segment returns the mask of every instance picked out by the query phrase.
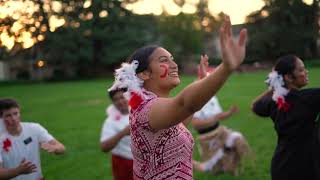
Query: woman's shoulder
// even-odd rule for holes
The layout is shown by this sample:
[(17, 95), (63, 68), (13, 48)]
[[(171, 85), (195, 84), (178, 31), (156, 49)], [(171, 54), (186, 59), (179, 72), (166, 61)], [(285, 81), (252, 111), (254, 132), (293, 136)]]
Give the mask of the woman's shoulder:
[[(131, 106), (131, 111), (130, 111), (131, 116), (136, 117), (143, 117), (144, 119), (148, 117), (148, 114), (150, 110), (151, 106), (153, 103), (157, 98), (157, 96), (151, 92), (149, 91), (143, 91), (140, 97), (140, 94), (138, 99), (134, 104), (135, 104), (133, 109), (132, 105), (129, 106)], [(130, 102), (128, 103), (130, 104)]]
[(302, 96), (320, 96), (320, 88), (305, 88), (307, 89), (302, 89), (298, 91), (294, 91), (291, 93), (295, 94), (298, 94)]
[(315, 108), (317, 109), (320, 104), (320, 88), (306, 88), (308, 89), (297, 90), (293, 91), (292, 94), (293, 96), (291, 97), (299, 97), (294, 99), (297, 99), (304, 103), (309, 105), (310, 107)]
[(131, 96), (128, 102), (128, 103), (131, 108), (131, 112), (139, 112), (139, 110), (144, 109), (141, 107), (143, 107), (151, 101), (151, 100), (156, 98), (157, 96), (153, 93), (149, 91), (143, 90), (139, 92), (131, 92)]
[(301, 92), (314, 93), (320, 93), (320, 88), (305, 88), (307, 89), (302, 89)]

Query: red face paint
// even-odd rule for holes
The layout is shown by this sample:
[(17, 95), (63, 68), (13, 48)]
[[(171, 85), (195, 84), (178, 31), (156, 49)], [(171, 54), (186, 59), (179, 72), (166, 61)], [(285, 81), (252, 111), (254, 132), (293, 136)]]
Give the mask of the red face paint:
[(160, 76), (160, 78), (165, 78), (168, 74), (168, 66), (163, 64), (160, 64), (160, 69), (161, 67), (164, 71)]

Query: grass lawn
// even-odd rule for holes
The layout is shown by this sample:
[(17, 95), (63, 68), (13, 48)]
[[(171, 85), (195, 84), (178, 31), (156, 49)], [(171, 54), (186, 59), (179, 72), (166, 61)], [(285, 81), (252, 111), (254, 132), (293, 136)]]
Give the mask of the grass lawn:
[[(47, 180), (91, 180), (112, 179), (110, 155), (100, 152), (99, 145), (100, 130), (105, 117), (105, 108), (110, 102), (106, 94), (107, 87), (110, 87), (113, 77), (108, 79), (69, 82), (47, 83), (38, 83), (16, 84), (4, 83), (0, 84), (0, 97), (14, 97), (20, 102), (22, 111), (22, 117), (23, 121), (29, 121), (41, 123), (53, 135), (67, 147), (67, 154), (60, 156), (49, 155), (45, 152), (42, 153), (42, 169)], [(255, 97), (266, 89), (266, 85), (263, 82), (268, 72), (265, 71), (248, 74), (234, 74), (220, 91), (217, 95), (221, 104), (225, 110), (233, 104), (237, 104), (240, 108), (240, 112), (229, 120), (222, 122), (226, 126), (242, 132), (248, 140), (255, 154), (255, 160), (246, 162), (239, 177), (234, 177), (227, 175), (216, 176), (195, 172), (194, 179), (199, 180), (213, 179), (218, 180), (270, 180), (269, 170), (271, 158), (276, 142), (276, 137), (271, 120), (257, 117), (250, 110), (250, 104)], [(319, 87), (320, 81), (320, 68), (311, 68), (309, 73), (310, 77), (310, 85), (307, 87)], [(182, 77), (182, 83), (173, 93), (173, 95), (196, 78), (193, 77)], [(199, 155), (196, 142), (194, 150), (194, 158), (199, 160)], [(197, 136), (194, 132), (194, 137), (196, 140)]]

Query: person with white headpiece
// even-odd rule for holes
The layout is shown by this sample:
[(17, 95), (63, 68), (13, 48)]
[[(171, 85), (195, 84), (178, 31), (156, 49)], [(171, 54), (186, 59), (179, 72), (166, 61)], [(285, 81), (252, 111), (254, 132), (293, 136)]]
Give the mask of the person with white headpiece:
[(180, 84), (178, 67), (171, 53), (159, 46), (145, 46), (135, 51), (128, 59), (129, 63), (124, 63), (120, 69), (116, 70), (116, 81), (111, 89), (122, 88), (128, 88), (127, 96), (130, 97), (129, 104), (131, 107), (129, 118), (131, 142), (131, 149), (133, 156), (133, 167), (134, 179), (184, 179), (189, 180), (193, 179), (192, 166), (193, 136), (185, 126), (190, 122), (192, 115), (202, 107), (223, 85), (235, 69), (243, 62), (245, 55), (245, 49), (247, 33), (244, 28), (240, 33), (239, 39), (236, 43), (232, 33), (230, 18), (227, 15), (223, 24), (220, 30), (220, 42), (222, 54), (222, 63), (218, 66), (214, 72), (205, 78), (191, 84), (185, 88), (174, 97), (169, 97), (170, 91)]
[(317, 118), (320, 111), (320, 88), (315, 88), (301, 89), (308, 84), (308, 72), (304, 65), (303, 61), (295, 55), (287, 55), (279, 58), (268, 78), (265, 82), (269, 85), (269, 90), (257, 97), (252, 106), (253, 112), (262, 117), (270, 117), (273, 121), (275, 130), (277, 134), (277, 145), (272, 159), (271, 168), (271, 172), (272, 180), (283, 180), (285, 179), (296, 180), (306, 179), (311, 180), (320, 180), (320, 163), (319, 130), (319, 123)]
[(122, 95), (127, 89), (117, 89), (108, 91), (109, 96), (112, 102), (112, 104), (106, 109), (107, 117), (103, 125), (101, 133), (100, 142), (101, 150), (107, 153), (111, 151), (112, 157), (112, 173), (115, 180), (133, 180), (133, 165), (131, 149), (131, 143), (129, 125), (129, 108), (127, 99)]

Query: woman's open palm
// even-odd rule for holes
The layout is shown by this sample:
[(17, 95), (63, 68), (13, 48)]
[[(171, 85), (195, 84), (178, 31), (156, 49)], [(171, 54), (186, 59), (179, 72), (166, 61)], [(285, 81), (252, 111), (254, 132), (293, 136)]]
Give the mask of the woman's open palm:
[(226, 15), (225, 18), (224, 22), (220, 29), (220, 43), (222, 55), (222, 58), (223, 64), (227, 66), (230, 70), (234, 70), (243, 62), (245, 55), (246, 46), (247, 34), (247, 30), (243, 29), (240, 31), (239, 38), (238, 42), (236, 42), (234, 37), (233, 37), (231, 24), (230, 17)]

